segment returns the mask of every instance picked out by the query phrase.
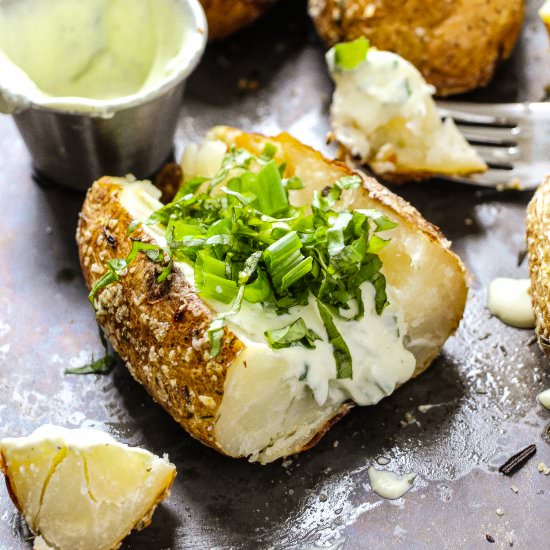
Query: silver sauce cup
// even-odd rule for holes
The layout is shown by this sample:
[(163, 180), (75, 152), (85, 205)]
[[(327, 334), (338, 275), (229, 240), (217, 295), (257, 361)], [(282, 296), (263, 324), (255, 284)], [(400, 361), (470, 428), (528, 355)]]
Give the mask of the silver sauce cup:
[(177, 0), (186, 18), (184, 48), (177, 59), (177, 65), (168, 76), (159, 80), (154, 87), (149, 87), (146, 92), (109, 100), (86, 101), (94, 105), (93, 111), (83, 111), (77, 106), (80, 98), (58, 98), (46, 101), (37, 101), (33, 98), (19, 97), (6, 99), (9, 83), (0, 82), (1, 106), (11, 102), (11, 113), (22, 137), (32, 157), (34, 165), (39, 174), (63, 186), (83, 190), (102, 175), (123, 176), (130, 173), (140, 179), (149, 176), (158, 169), (171, 153), (178, 115), (186, 79), (198, 63), (204, 51), (207, 39), (207, 24), (203, 9), (198, 0)]

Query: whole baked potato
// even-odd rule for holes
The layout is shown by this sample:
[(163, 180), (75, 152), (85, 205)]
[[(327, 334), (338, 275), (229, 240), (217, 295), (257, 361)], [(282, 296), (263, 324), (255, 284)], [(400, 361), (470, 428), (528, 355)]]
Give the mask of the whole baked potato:
[[(321, 155), (285, 133), (271, 138), (224, 127), (215, 128), (202, 146), (188, 146), (182, 160), (185, 183), (179, 196), (163, 210), (159, 191), (149, 183), (104, 177), (90, 188), (81, 211), (77, 236), (82, 272), (95, 300), (97, 317), (112, 344), (136, 380), (194, 437), (226, 455), (266, 463), (310, 448), (355, 403), (372, 405), (427, 368), (462, 318), (467, 292), (465, 268), (436, 228), (428, 223), (413, 207), (373, 180)], [(223, 293), (231, 291), (232, 261), (249, 239), (278, 240), (260, 256), (269, 259), (269, 272), (253, 253), (239, 269), (238, 278), (256, 268), (256, 293), (264, 293), (268, 276), (273, 286), (285, 284), (309, 262), (292, 243), (298, 233), (285, 226), (298, 216), (303, 233), (313, 239), (312, 252), (316, 258), (328, 241), (333, 256), (346, 271), (337, 272), (349, 281), (361, 273), (370, 278), (357, 289), (362, 304), (344, 318), (320, 301), (320, 287), (306, 286), (301, 296), (287, 294), (277, 303), (241, 297), (238, 310), (221, 303)], [(219, 190), (206, 198), (201, 213), (217, 212), (218, 203), (229, 204), (229, 218), (211, 217), (197, 236), (197, 211), (181, 225), (176, 214), (199, 203), (197, 185)], [(251, 204), (270, 205), (287, 199), (271, 183), (284, 177), (291, 214), (274, 219), (274, 214), (256, 214), (243, 226), (242, 210)], [(210, 244), (218, 256), (195, 257), (194, 264), (176, 259), (167, 278), (162, 263), (168, 242), (187, 251)], [(369, 232), (368, 248), (362, 236), (346, 249), (344, 235), (357, 230)], [(330, 240), (322, 228), (312, 232), (315, 215), (331, 221)], [(368, 262), (358, 271), (347, 267), (358, 254)], [(264, 167), (256, 174), (242, 168), (251, 160)], [(260, 185), (255, 195), (240, 186), (244, 181)], [(317, 274), (326, 270), (326, 256), (318, 256)], [(345, 210), (327, 211), (324, 206), (332, 201)], [(241, 236), (236, 242), (226, 239), (230, 228)], [(126, 262), (137, 245), (143, 251)], [(220, 261), (218, 245), (224, 249), (225, 261)], [(366, 216), (372, 224), (360, 230)], [(225, 315), (225, 325), (213, 327)]]
[(498, 62), (509, 57), (517, 40), (523, 20), (524, 0), (409, 0), (405, 2), (398, 0), (309, 0), (309, 12), (321, 37), (330, 45), (364, 36), (368, 38), (373, 46), (398, 53), (416, 66), (430, 84), (436, 86), (437, 94), (443, 96), (461, 93), (484, 86), (491, 80)]
[(278, 0), (200, 0), (205, 11), (208, 22), (209, 32), (209, 39), (213, 40), (223, 38), (250, 24), (273, 6)]

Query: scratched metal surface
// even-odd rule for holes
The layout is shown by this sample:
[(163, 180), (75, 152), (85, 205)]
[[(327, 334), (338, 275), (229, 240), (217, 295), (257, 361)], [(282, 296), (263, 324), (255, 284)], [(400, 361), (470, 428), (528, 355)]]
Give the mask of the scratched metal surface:
[[(550, 385), (550, 368), (534, 343), (532, 331), (508, 328), (489, 316), (485, 306), (487, 284), (494, 276), (525, 276), (527, 267), (516, 262), (523, 245), (524, 209), (529, 196), (481, 192), (437, 182), (398, 189), (449, 236), (472, 274), (472, 287), (463, 323), (430, 370), (375, 407), (357, 409), (339, 423), (314, 449), (289, 461), (263, 467), (223, 457), (192, 440), (153, 402), (120, 364), (110, 376), (64, 376), (63, 368), (85, 362), (102, 351), (78, 267), (73, 233), (82, 196), (57, 189), (38, 187), (32, 179), (29, 158), (10, 118), (0, 117), (0, 436), (25, 434), (45, 421), (70, 426), (97, 426), (132, 444), (144, 446), (157, 453), (168, 452), (180, 470), (170, 499), (157, 510), (152, 527), (127, 539), (123, 549), (284, 548), (430, 548), (467, 549), (489, 546), (486, 533), (495, 539), (494, 547), (537, 549), (549, 548), (550, 479), (537, 472), (538, 461), (550, 462), (550, 447), (543, 436), (550, 414), (534, 402), (537, 393)], [(303, 13), (303, 4), (289, 1), (256, 27), (225, 44), (211, 47), (200, 69), (191, 80), (178, 129), (176, 152), (189, 140), (198, 139), (212, 124), (227, 123), (271, 133), (286, 128), (307, 142), (322, 148), (330, 84), (323, 69), (322, 52)], [(483, 99), (540, 98), (549, 79), (546, 36), (531, 14), (517, 56), (498, 73), (495, 86), (476, 95)], [(390, 459), (389, 469), (420, 474), (413, 489), (398, 501), (384, 501), (370, 490), (366, 468), (382, 455)], [(18, 550), (30, 547), (25, 530), (2, 485), (0, 489), (0, 548)], [(535, 441), (538, 456), (510, 480), (497, 473), (498, 466), (512, 453)], [(244, 92), (238, 88), (239, 77), (260, 82), (259, 90)]]

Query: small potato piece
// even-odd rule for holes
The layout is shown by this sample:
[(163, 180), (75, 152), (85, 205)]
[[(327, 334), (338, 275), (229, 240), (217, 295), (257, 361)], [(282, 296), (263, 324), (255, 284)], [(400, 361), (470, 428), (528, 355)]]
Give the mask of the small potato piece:
[(204, 8), (208, 22), (209, 32), (209, 39), (213, 40), (223, 38), (250, 24), (267, 11), (278, 1), (276, 0), (200, 0)]
[(517, 40), (523, 20), (524, 0), (410, 0), (406, 2), (396, 0), (309, 0), (309, 12), (321, 37), (330, 45), (364, 36), (368, 38), (373, 46), (398, 53), (416, 66), (427, 80), (436, 87), (438, 95), (443, 96), (465, 92), (485, 85), (490, 81), (499, 62), (509, 57)]
[(344, 68), (338, 65), (338, 48), (351, 48), (356, 51), (358, 44), (366, 45), (366, 41), (360, 40), (331, 48), (326, 55), (328, 68), (335, 83), (335, 87), (330, 110), (333, 134), (345, 156), (368, 165), (374, 173), (394, 182), (424, 179), (439, 175), (463, 175), (484, 171), (488, 168), (473, 147), (467, 142), (451, 119), (441, 120), (432, 97), (433, 87), (427, 84), (417, 69), (409, 62), (393, 52), (381, 51), (373, 47), (369, 47), (364, 57), (354, 68)]
[(539, 345), (549, 358), (550, 356), (550, 230), (550, 174), (539, 187), (528, 205), (526, 224), (529, 270), (531, 282), (530, 290), (535, 317), (536, 329)]
[(105, 433), (89, 429), (68, 429), (45, 424), (27, 437), (4, 439), (0, 441), (0, 469), (4, 472), (10, 495), (14, 503), (24, 516), (32, 532), (36, 535), (35, 549), (53, 548), (57, 550), (115, 550), (133, 528), (141, 529), (149, 525), (156, 506), (168, 495), (176, 473), (174, 465), (144, 449), (132, 448), (118, 442)]

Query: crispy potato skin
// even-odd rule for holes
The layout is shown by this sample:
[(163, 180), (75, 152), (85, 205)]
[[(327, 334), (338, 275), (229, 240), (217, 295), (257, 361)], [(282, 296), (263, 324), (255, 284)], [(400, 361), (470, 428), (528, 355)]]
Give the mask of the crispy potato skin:
[[(210, 312), (187, 283), (177, 267), (165, 283), (157, 283), (158, 268), (141, 253), (121, 282), (108, 286), (97, 297), (97, 317), (114, 348), (124, 361), (133, 377), (192, 435), (207, 445), (217, 448), (213, 436), (213, 426), (216, 411), (222, 399), (226, 370), (243, 346), (232, 333), (226, 331), (221, 352), (214, 361), (209, 355), (209, 345), (206, 332), (212, 317)], [(110, 259), (127, 257), (132, 244), (126, 230), (132, 220), (117, 198), (122, 188), (105, 176), (93, 185), (88, 192), (81, 212), (77, 230), (77, 240), (82, 271), (88, 288), (92, 288), (105, 271), (105, 262)], [(152, 239), (141, 229), (137, 229), (131, 237), (149, 243)]]
[(410, 61), (420, 70), (427, 81), (436, 87), (438, 95), (443, 96), (465, 92), (486, 85), (492, 77), (498, 62), (509, 57), (517, 40), (524, 15), (524, 0), (410, 0), (406, 2), (399, 0), (309, 0), (309, 11), (322, 38), (329, 44), (365, 36), (379, 49), (394, 51)]
[(2, 449), (0, 452), (0, 471), (4, 474), (5, 478), (5, 482), (8, 494), (13, 503), (19, 512), (23, 514), (23, 510), (18, 498), (14, 490), (14, 484), (11, 478), (10, 471), (7, 465), (7, 460)]
[[(224, 449), (216, 442), (213, 434), (217, 411), (222, 400), (227, 370), (245, 346), (234, 333), (226, 329), (221, 354), (214, 360), (210, 358), (206, 331), (212, 318), (211, 312), (184, 279), (183, 275), (176, 267), (169, 281), (163, 284), (156, 283), (157, 267), (141, 253), (121, 281), (102, 290), (97, 297), (97, 316), (115, 349), (123, 359), (134, 378), (194, 437), (223, 453)], [(89, 289), (104, 274), (105, 260), (126, 257), (132, 245), (126, 231), (132, 220), (118, 199), (122, 187), (109, 177), (104, 177), (91, 186), (84, 203), (77, 230), (77, 240), (83, 274)], [(363, 191), (375, 205), (399, 218), (401, 224), (422, 235), (442, 248), (464, 280), (456, 298), (448, 336), (459, 326), (467, 294), (465, 268), (439, 230), (424, 219), (416, 209), (372, 178), (359, 174), (363, 179)], [(267, 140), (279, 146), (278, 160), (287, 162), (287, 175), (293, 175), (297, 163), (306, 157), (308, 164), (322, 171), (327, 180), (357, 173), (339, 161), (328, 161), (318, 152), (304, 145), (285, 133), (271, 138), (226, 127), (216, 127), (209, 136), (259, 154)], [(343, 403), (311, 439), (288, 451), (287, 455), (303, 451), (315, 445), (332, 425), (351, 410), (351, 403)], [(439, 352), (437, 344), (433, 353), (416, 366), (414, 377), (426, 369)], [(150, 242), (150, 236), (139, 229), (132, 234), (132, 238)]]
[(526, 224), (529, 271), (531, 282), (530, 290), (536, 323), (536, 331), (540, 348), (550, 358), (550, 227), (550, 174), (537, 190), (528, 206)]
[(214, 40), (223, 38), (250, 24), (267, 11), (278, 1), (276, 0), (200, 0), (205, 11), (208, 22), (209, 32), (209, 39)]

